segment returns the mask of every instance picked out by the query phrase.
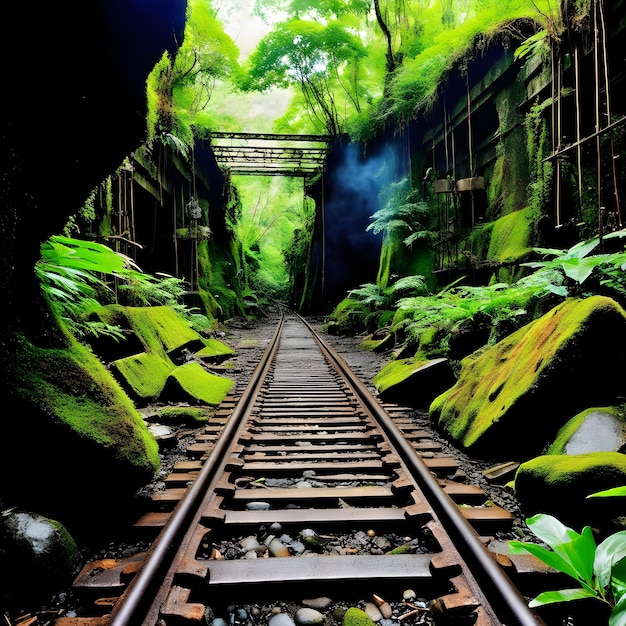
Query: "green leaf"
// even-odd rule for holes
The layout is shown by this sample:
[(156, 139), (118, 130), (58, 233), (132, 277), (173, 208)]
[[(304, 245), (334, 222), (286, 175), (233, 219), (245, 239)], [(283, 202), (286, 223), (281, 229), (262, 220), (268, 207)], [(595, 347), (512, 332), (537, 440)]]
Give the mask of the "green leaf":
[(596, 545), (594, 535), (590, 527), (586, 526), (580, 535), (576, 537), (571, 541), (554, 546), (554, 550), (570, 563), (577, 573), (579, 580), (587, 584), (590, 588), (595, 589), (595, 582), (593, 574), (596, 549)]
[(620, 604), (626, 596), (626, 559), (622, 559), (621, 561), (614, 563), (611, 574), (611, 589), (613, 594), (613, 598), (616, 604)]
[(626, 496), (626, 486), (617, 487), (589, 494), (586, 499), (592, 498), (601, 497), (611, 497)]
[(590, 527), (585, 527), (581, 534), (566, 526), (553, 516), (543, 514), (539, 514), (526, 520), (529, 528), (539, 539), (550, 546), (554, 552), (547, 551), (543, 547), (524, 544), (527, 550), (552, 567), (569, 575), (590, 588), (594, 590), (593, 569), (596, 547), (594, 536)]
[(578, 574), (571, 564), (553, 551), (547, 549), (540, 545), (528, 542), (510, 541), (509, 545), (512, 554), (517, 554), (523, 552), (528, 552), (546, 564), (554, 569), (564, 573), (577, 580), (578, 580)]
[(535, 598), (529, 602), (529, 607), (533, 608), (549, 604), (576, 600), (580, 599), (597, 598), (597, 595), (590, 591), (582, 588), (564, 589), (563, 590), (544, 592), (540, 594)]
[(594, 565), (594, 571), (597, 581), (598, 587), (603, 590), (610, 584), (613, 566), (626, 558), (626, 531), (622, 531), (613, 534), (608, 537), (597, 547)]
[(626, 596), (622, 596), (621, 600), (617, 603), (610, 615), (609, 620), (609, 626), (626, 626)]
[(529, 529), (541, 540), (554, 549), (554, 546), (564, 542), (570, 541), (579, 535), (576, 531), (566, 526), (555, 517), (547, 514), (538, 514), (526, 520)]

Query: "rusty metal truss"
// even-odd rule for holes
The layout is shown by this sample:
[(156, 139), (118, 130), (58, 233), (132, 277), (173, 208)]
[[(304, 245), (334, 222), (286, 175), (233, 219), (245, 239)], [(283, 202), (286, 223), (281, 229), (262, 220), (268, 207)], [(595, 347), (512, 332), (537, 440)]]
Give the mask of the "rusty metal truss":
[(314, 176), (324, 170), (326, 157), (331, 137), (324, 135), (307, 135), (231, 132), (212, 132), (211, 137), (211, 146), (220, 167), (234, 175), (262, 175), (304, 177)]

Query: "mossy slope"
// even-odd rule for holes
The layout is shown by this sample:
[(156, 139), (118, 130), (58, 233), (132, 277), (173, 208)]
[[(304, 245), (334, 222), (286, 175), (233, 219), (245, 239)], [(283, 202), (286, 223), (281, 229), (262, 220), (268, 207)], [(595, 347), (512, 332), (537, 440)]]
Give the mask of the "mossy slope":
[[(75, 510), (79, 501), (85, 515), (91, 505), (97, 508), (110, 497), (112, 502), (132, 496), (137, 488), (149, 481), (160, 467), (157, 443), (128, 397), (96, 356), (81, 344), (69, 340), (67, 346), (40, 349), (21, 337), (16, 343), (10, 377), (11, 398), (6, 398), (12, 409), (3, 423), (3, 435), (0, 445), (0, 468), (9, 479), (3, 482), (2, 497), (8, 503), (38, 511), (65, 523), (68, 511)], [(29, 463), (20, 463), (18, 468), (11, 463), (22, 445)], [(106, 510), (97, 514), (106, 519)]]
[[(570, 299), (475, 357), (468, 357), (461, 362), (461, 371), (457, 384), (433, 400), (429, 410), (432, 421), (463, 448), (476, 454), (507, 459), (523, 460), (537, 455), (571, 416), (589, 406), (609, 404), (625, 389), (623, 377), (613, 363), (621, 363), (626, 355), (626, 311), (611, 299), (600, 295), (584, 299)], [(614, 353), (611, 361), (606, 359), (606, 337), (611, 337)]]

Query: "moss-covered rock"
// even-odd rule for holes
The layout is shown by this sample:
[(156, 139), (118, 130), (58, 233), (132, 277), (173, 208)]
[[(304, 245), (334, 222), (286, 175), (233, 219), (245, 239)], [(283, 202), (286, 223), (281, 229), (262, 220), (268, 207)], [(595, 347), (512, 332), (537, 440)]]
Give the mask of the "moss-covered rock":
[(183, 401), (191, 403), (203, 403), (216, 406), (220, 404), (234, 384), (233, 380), (215, 375), (207, 371), (198, 362), (190, 362), (174, 369), (169, 376), (162, 394), (162, 399), (168, 401)]
[[(505, 459), (525, 460), (539, 454), (554, 437), (559, 428), (573, 415), (587, 407), (610, 404), (626, 389), (621, 370), (613, 365), (626, 359), (626, 311), (612, 299), (600, 295), (584, 299), (569, 299), (546, 314), (507, 337), (475, 358), (469, 357), (461, 361), (461, 371), (456, 385), (433, 400), (429, 410), (432, 421), (461, 447), (476, 454)], [(613, 351), (610, 362), (606, 357), (607, 340)]]
[(375, 626), (375, 622), (369, 617), (365, 611), (357, 607), (349, 607), (346, 611), (342, 619), (342, 626)]
[(623, 498), (600, 498), (586, 499), (589, 494), (611, 488), (626, 485), (626, 455), (616, 452), (599, 452), (576, 455), (542, 455), (521, 464), (517, 471), (514, 484), (516, 496), (526, 516), (542, 513), (551, 514), (566, 524), (576, 528), (586, 525), (606, 527), (610, 525), (612, 519), (623, 513)]
[(546, 450), (546, 454), (578, 454), (590, 452), (609, 452), (624, 451), (626, 447), (626, 406), (620, 406), (590, 408), (583, 411), (572, 418), (560, 429), (554, 441)]
[(174, 351), (179, 351), (185, 347), (194, 352), (202, 348), (203, 344), (201, 337), (192, 328), (189, 323), (168, 306), (135, 307), (123, 307), (119, 305), (110, 305), (99, 310), (99, 315), (108, 323), (117, 324), (134, 332), (144, 346), (146, 351), (151, 352), (164, 358)]
[(143, 352), (116, 361), (111, 364), (112, 371), (130, 396), (141, 403), (157, 401), (167, 381), (168, 376), (175, 367), (171, 362), (151, 352)]
[[(130, 400), (110, 373), (89, 349), (77, 342), (69, 341), (66, 347), (40, 348), (23, 339), (13, 346), (13, 365), (9, 373), (10, 397), (5, 398), (11, 409), (3, 421), (3, 436), (0, 440), (0, 470), (5, 478), (1, 491), (2, 499), (9, 504), (36, 511), (59, 521), (69, 527), (72, 514), (80, 512), (82, 520), (93, 505), (100, 519), (105, 520), (107, 513), (115, 514), (116, 503), (132, 498), (138, 488), (150, 480), (159, 469), (158, 445)], [(27, 445), (29, 462), (14, 466), (17, 445)], [(108, 502), (107, 510), (101, 511), (103, 501)]]
[[(208, 398), (207, 404), (219, 404), (232, 385), (231, 380), (212, 375), (196, 362), (197, 367), (184, 369), (173, 376), (173, 380), (168, 383), (168, 379), (175, 371), (178, 363), (184, 363), (190, 354), (200, 361), (220, 362), (236, 353), (225, 343), (213, 338), (204, 338), (195, 331), (185, 319), (167, 306), (147, 307), (122, 307), (117, 304), (103, 308), (100, 316), (108, 322), (120, 325), (139, 340), (145, 351), (118, 359), (111, 364), (111, 368), (121, 385), (134, 400), (141, 404), (158, 401), (189, 402), (193, 404), (202, 403)], [(215, 389), (209, 389), (211, 383), (215, 384)], [(189, 371), (196, 372), (190, 376)], [(194, 396), (196, 390), (200, 395)]]
[(163, 424), (169, 424), (176, 425), (183, 424), (189, 426), (197, 426), (207, 422), (209, 418), (215, 411), (204, 407), (176, 406), (167, 406), (162, 408), (157, 412), (156, 419)]
[(423, 357), (393, 360), (387, 365), (374, 377), (373, 382), (382, 400), (401, 403), (417, 407), (428, 407), (434, 398), (445, 390), (450, 388), (457, 381), (449, 361), (444, 358), (429, 360)]
[(0, 552), (2, 556), (2, 566), (5, 574), (0, 595), (0, 600), (5, 597), (15, 601), (25, 601), (32, 602), (37, 598), (42, 601), (49, 598), (52, 593), (65, 590), (79, 571), (82, 560), (77, 544), (64, 526), (56, 521), (31, 512), (13, 509), (0, 512)]
[(195, 353), (195, 356), (205, 361), (216, 362), (220, 362), (227, 358), (235, 355), (235, 351), (228, 345), (216, 339), (204, 339), (204, 347), (199, 350)]
[(378, 352), (378, 353), (388, 351), (393, 349), (395, 345), (395, 338), (394, 333), (384, 332), (382, 333), (375, 333), (365, 338), (359, 345), (360, 349), (365, 351)]
[(518, 263), (528, 257), (531, 252), (532, 233), (534, 221), (532, 211), (528, 208), (516, 211), (497, 219), (493, 226), (487, 256), (488, 260), (504, 264)]

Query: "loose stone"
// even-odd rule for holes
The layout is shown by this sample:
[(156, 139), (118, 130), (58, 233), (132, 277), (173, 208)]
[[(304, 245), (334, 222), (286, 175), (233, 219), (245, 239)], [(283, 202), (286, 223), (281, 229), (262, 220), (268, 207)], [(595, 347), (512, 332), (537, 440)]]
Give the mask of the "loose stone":
[(276, 557), (285, 557), (292, 556), (287, 546), (277, 539), (273, 539), (270, 543), (268, 547), (269, 552), (271, 556)]
[(324, 623), (324, 615), (315, 609), (306, 607), (298, 610), (295, 615), (295, 623), (299, 626), (316, 626)]
[(295, 626), (294, 621), (286, 614), (281, 612), (273, 615), (269, 618), (268, 622), (268, 626)]
[(258, 501), (253, 501), (246, 504), (246, 509), (249, 510), (269, 510), (270, 508), (270, 504), (266, 502)]
[(384, 618), (381, 612), (375, 604), (371, 602), (366, 602), (364, 606), (364, 611), (373, 621), (377, 622)]
[(333, 602), (331, 598), (323, 596), (315, 598), (307, 599), (302, 600), (303, 606), (321, 611), (327, 609)]
[(416, 595), (415, 591), (411, 589), (408, 589), (403, 592), (403, 600), (409, 602), (411, 602), (415, 600), (417, 596)]

